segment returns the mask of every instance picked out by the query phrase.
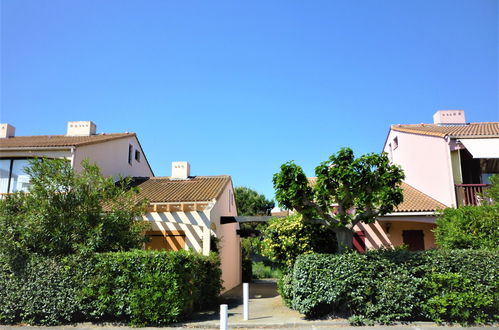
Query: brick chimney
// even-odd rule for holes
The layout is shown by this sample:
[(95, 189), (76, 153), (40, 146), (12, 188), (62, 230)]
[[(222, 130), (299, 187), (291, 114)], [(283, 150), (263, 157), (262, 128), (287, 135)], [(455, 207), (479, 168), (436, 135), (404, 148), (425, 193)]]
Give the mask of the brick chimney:
[(91, 121), (69, 121), (67, 124), (67, 136), (86, 136), (95, 135), (96, 133), (96, 125)]
[(434, 124), (441, 125), (459, 125), (466, 124), (464, 110), (438, 110), (433, 116), (433, 118)]
[(11, 125), (6, 123), (2, 123), (1, 125), (0, 123), (0, 138), (7, 138), (14, 137), (15, 135), (15, 127)]

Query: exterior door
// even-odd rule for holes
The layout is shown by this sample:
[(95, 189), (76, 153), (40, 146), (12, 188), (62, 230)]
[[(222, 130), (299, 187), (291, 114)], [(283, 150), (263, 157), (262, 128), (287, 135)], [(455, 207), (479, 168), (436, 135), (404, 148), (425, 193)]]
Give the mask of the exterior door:
[(353, 236), (353, 245), (354, 249), (360, 253), (364, 253), (366, 249), (365, 240), (365, 232), (363, 231), (356, 231)]
[(410, 251), (424, 250), (424, 235), (422, 230), (404, 230), (403, 233), (403, 243), (408, 246)]
[(184, 249), (185, 245), (185, 233), (182, 231), (148, 231), (145, 236), (149, 238), (149, 242), (144, 243), (147, 250), (171, 250), (176, 251)]

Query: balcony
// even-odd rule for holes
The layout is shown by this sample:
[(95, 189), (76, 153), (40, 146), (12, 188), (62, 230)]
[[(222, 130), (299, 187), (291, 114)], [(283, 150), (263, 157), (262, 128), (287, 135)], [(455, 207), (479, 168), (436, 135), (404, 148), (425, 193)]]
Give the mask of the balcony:
[(474, 206), (483, 204), (483, 192), (491, 185), (485, 184), (456, 184), (455, 187), (457, 202), (458, 206), (467, 206), (472, 205)]

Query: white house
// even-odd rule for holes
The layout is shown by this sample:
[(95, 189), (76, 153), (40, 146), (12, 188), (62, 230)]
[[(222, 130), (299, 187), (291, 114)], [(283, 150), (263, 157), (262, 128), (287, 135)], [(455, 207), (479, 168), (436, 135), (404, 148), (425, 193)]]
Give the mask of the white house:
[(235, 231), (240, 228), (237, 223), (221, 224), (221, 217), (228, 216), (236, 216), (237, 212), (231, 177), (226, 175), (216, 176), (190, 176), (190, 164), (186, 162), (172, 162), (172, 176), (166, 177), (136, 178), (140, 191), (139, 196), (148, 200), (150, 204), (143, 220), (150, 221), (151, 229), (147, 233), (151, 240), (146, 244), (146, 248), (176, 250), (184, 249), (196, 251), (205, 255), (209, 253), (213, 238), (219, 238), (219, 249), (224, 290), (229, 290), (241, 283), (241, 263), (240, 240)]
[(29, 183), (29, 178), (22, 169), (27, 166), (29, 158), (42, 157), (68, 159), (76, 170), (81, 169), (81, 162), (86, 159), (98, 165), (101, 169), (103, 175), (116, 177), (123, 176), (150, 176), (154, 175), (135, 133), (115, 133), (109, 134), (103, 133), (97, 134), (95, 124), (90, 121), (68, 122), (66, 135), (15, 136), (15, 128), (8, 124), (0, 124), (0, 193), (7, 193), (22, 190), (26, 190)]

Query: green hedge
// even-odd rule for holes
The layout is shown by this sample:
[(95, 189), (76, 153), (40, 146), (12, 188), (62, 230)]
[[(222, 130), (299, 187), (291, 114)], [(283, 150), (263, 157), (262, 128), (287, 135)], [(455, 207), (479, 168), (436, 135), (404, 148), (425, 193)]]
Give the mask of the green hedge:
[(99, 254), (88, 257), (74, 257), (58, 260), (36, 257), (31, 258), (23, 265), (17, 265), (15, 269), (0, 261), (0, 324), (13, 324), (21, 322), (30, 324), (53, 325), (84, 321), (113, 322), (127, 323), (133, 325), (162, 325), (183, 320), (196, 310), (215, 303), (221, 290), (219, 259), (214, 253), (208, 257), (186, 252), (163, 252), (135, 250), (137, 251)]
[(385, 323), (407, 320), (432, 320), (438, 322), (458, 322), (464, 324), (497, 322), (499, 313), (499, 281), (498, 277), (499, 253), (491, 251), (461, 250), (412, 252), (401, 250), (377, 250), (362, 255), (357, 253), (304, 255), (298, 258), (291, 273), (281, 281), (280, 291), (288, 305), (309, 317), (316, 317), (327, 315), (351, 316), (351, 322), (357, 324), (373, 322)]

